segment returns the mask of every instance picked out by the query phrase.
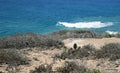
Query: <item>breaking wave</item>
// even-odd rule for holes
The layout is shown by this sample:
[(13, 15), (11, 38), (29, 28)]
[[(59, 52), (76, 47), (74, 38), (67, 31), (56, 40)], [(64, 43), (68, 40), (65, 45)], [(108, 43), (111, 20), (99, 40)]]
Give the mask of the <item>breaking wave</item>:
[(110, 30), (106, 31), (106, 33), (111, 34), (118, 34), (118, 32), (112, 31), (108, 31)]
[(98, 28), (107, 27), (113, 25), (113, 23), (111, 22), (104, 22), (98, 21), (94, 21), (92, 22), (78, 22), (74, 23), (64, 22), (58, 22), (57, 25), (60, 25), (71, 28)]

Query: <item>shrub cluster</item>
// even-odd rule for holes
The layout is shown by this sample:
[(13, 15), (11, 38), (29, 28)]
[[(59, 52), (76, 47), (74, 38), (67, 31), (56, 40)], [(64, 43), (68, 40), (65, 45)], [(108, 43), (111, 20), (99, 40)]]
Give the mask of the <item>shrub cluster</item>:
[(56, 38), (51, 38), (47, 36), (43, 35), (39, 35), (31, 33), (28, 33), (24, 34), (20, 34), (12, 36), (11, 36), (0, 38), (0, 48), (14, 48), (19, 49), (29, 47), (37, 47), (48, 48), (52, 47), (59, 48), (65, 45), (64, 44), (64, 43), (59, 40), (55, 39)]
[(74, 38), (101, 38), (102, 36), (97, 34), (97, 33), (91, 31), (83, 30), (62, 30), (60, 31), (54, 32), (50, 34), (47, 35), (58, 39)]
[(45, 66), (43, 63), (42, 65), (41, 65), (37, 68), (34, 69), (36, 70), (31, 70), (30, 73), (53, 73), (52, 68), (52, 66), (50, 65)]
[(77, 47), (77, 44), (75, 44), (72, 46), (74, 47), (69, 49), (65, 48), (65, 51), (60, 55), (56, 55), (55, 57), (63, 59), (69, 58), (70, 59), (76, 59), (85, 58), (89, 58), (96, 59), (94, 58), (98, 59), (102, 58), (111, 60), (112, 61), (119, 59), (120, 59), (120, 44), (116, 43), (111, 43), (107, 44), (102, 47), (101, 48), (100, 50), (96, 50), (93, 46), (89, 45), (86, 45), (82, 47)]
[(23, 65), (28, 64), (28, 61), (26, 57), (16, 50), (14, 49), (9, 49), (11, 50), (7, 49), (0, 49), (0, 64), (4, 64), (3, 63), (11, 65)]
[(73, 48), (71, 48), (66, 51), (65, 51), (60, 55), (56, 55), (57, 58), (66, 59), (64, 58), (75, 59), (82, 58), (92, 56), (95, 54), (95, 48), (91, 45), (86, 45), (82, 47), (77, 47), (77, 44), (75, 44), (74, 43)]
[(48, 66), (42, 65), (41, 64), (38, 68), (34, 68), (36, 69), (30, 72), (31, 73), (100, 73), (100, 71), (95, 69), (93, 70), (88, 69), (81, 65), (80, 66), (78, 65), (74, 62), (70, 62), (66, 61), (63, 67), (59, 67), (55, 70), (57, 71), (53, 71), (52, 69), (52, 65), (46, 65)]
[(102, 49), (97, 51), (95, 56), (97, 57), (95, 58), (110, 58), (108, 59), (113, 60), (120, 59), (120, 44), (116, 43), (109, 43), (111, 44), (107, 44), (104, 46), (100, 48)]
[(102, 35), (104, 36), (102, 37), (108, 38), (115, 37), (120, 38), (120, 33), (116, 34), (110, 34), (106, 33)]

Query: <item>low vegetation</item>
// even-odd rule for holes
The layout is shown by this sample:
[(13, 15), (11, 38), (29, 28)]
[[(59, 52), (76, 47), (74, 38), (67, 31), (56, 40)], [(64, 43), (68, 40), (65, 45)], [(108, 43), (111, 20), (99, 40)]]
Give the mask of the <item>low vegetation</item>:
[(65, 51), (60, 55), (56, 55), (55, 57), (63, 59), (67, 58), (71, 59), (75, 59), (78, 58), (76, 59), (83, 58), (87, 57), (85, 58), (89, 57), (94, 56), (95, 52), (95, 48), (91, 45), (86, 45), (82, 47), (77, 47), (77, 44), (75, 44), (74, 43), (73, 48), (71, 48), (66, 51)]
[(0, 49), (5, 48), (14, 48), (19, 49), (29, 47), (40, 47), (48, 49), (48, 48), (52, 47), (56, 48), (60, 48), (64, 46), (64, 44), (61, 40), (68, 38), (97, 38), (108, 37), (106, 38), (113, 37), (120, 37), (120, 34), (113, 35), (109, 34), (100, 35), (94, 32), (85, 30), (62, 30), (60, 31), (54, 32), (50, 34), (43, 35), (31, 33), (19, 34), (11, 36), (4, 37), (0, 38)]
[(117, 59), (120, 59), (120, 44), (116, 43), (109, 43), (111, 44), (107, 44), (104, 46), (100, 48), (102, 49), (97, 51), (95, 56), (97, 57), (95, 58), (108, 58), (113, 61)]
[(61, 40), (68, 38), (102, 38), (102, 36), (97, 34), (97, 33), (91, 31), (85, 30), (63, 30), (55, 32), (54, 32), (50, 34), (48, 34), (48, 36), (53, 37), (59, 39), (63, 39)]
[(69, 49), (65, 47), (64, 49), (65, 49), (63, 53), (61, 55), (57, 55), (54, 57), (64, 59), (68, 58), (69, 59), (79, 59), (83, 58), (92, 59), (96, 59), (94, 58), (98, 59), (102, 58), (111, 60), (112, 61), (116, 61), (114, 60), (120, 59), (120, 44), (116, 43), (109, 43), (111, 44), (107, 44), (102, 47), (101, 48), (100, 50), (96, 50), (93, 46), (90, 45), (86, 45), (82, 47), (77, 47), (77, 44), (75, 44), (72, 46), (74, 47)]
[(52, 69), (52, 65), (48, 65), (46, 66), (43, 64), (41, 65), (37, 68), (34, 69), (36, 70), (31, 70), (30, 73), (53, 73)]
[(28, 61), (26, 57), (19, 52), (17, 51), (19, 50), (12, 49), (8, 50), (10, 49), (0, 49), (0, 64), (4, 64), (15, 65), (24, 65), (28, 64)]
[[(14, 66), (30, 64), (26, 56), (21, 53), (19, 49), (22, 49), (28, 47), (32, 48), (35, 47), (40, 47), (44, 49), (55, 48), (63, 48), (64, 50), (62, 54), (60, 55), (56, 55), (55, 58), (66, 59), (66, 58), (71, 59), (84, 59), (82, 58), (89, 59), (101, 59), (101, 58), (105, 59), (109, 59), (111, 61), (117, 61), (115, 60), (120, 59), (120, 44), (116, 43), (112, 43), (104, 45), (100, 50), (96, 50), (94, 46), (90, 45), (86, 45), (82, 47), (80, 47), (75, 43), (72, 48), (70, 48), (64, 47), (64, 43), (61, 40), (68, 38), (100, 38), (105, 37), (109, 38), (114, 37), (120, 37), (120, 34), (112, 35), (111, 34), (99, 35), (93, 32), (89, 31), (77, 30), (73, 31), (69, 31), (63, 30), (64, 31), (55, 32), (50, 34), (44, 35), (40, 35), (31, 33), (21, 34), (5, 37), (0, 38), (0, 64), (8, 64), (8, 66)], [(43, 64), (31, 71), (30, 73), (100, 73), (100, 71), (95, 69), (93, 70), (91, 70), (85, 67), (80, 65), (76, 65), (76, 63), (72, 62), (65, 62), (64, 66), (62, 67), (57, 68), (56, 71), (53, 71), (52, 69), (52, 65), (45, 65)], [(0, 73), (2, 73), (1, 71)]]
[(28, 47), (39, 47), (46, 48), (47, 49), (51, 47), (60, 48), (65, 45), (64, 44), (64, 43), (57, 39), (48, 37), (48, 36), (43, 35), (39, 35), (31, 33), (26, 33), (28, 34), (20, 34), (12, 36), (11, 36), (0, 38), (0, 49), (4, 48), (8, 48), (6, 49), (11, 48), (20, 49)]
[(100, 71), (95, 69), (93, 70), (88, 69), (81, 65), (80, 66), (78, 65), (74, 62), (70, 62), (66, 61), (63, 67), (59, 67), (55, 70), (57, 71), (53, 71), (52, 69), (52, 65), (46, 65), (48, 66), (42, 65), (40, 65), (37, 69), (36, 67), (34, 71), (33, 69), (30, 73), (100, 73)]
[(104, 36), (102, 37), (108, 38), (115, 37), (120, 38), (120, 33), (116, 34), (112, 34), (106, 33), (102, 35)]

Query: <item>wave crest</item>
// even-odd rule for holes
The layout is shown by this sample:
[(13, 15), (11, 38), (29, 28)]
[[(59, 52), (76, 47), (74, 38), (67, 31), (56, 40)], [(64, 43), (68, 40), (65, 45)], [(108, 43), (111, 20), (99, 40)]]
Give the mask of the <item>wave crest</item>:
[(110, 26), (114, 24), (111, 22), (103, 22), (105, 23), (98, 21), (94, 21), (92, 22), (80, 22), (74, 23), (62, 22), (58, 22), (57, 25), (62, 25), (66, 27), (73, 28), (100, 28)]
[(118, 34), (118, 32), (112, 31), (108, 31), (110, 30), (106, 31), (106, 33), (111, 34)]

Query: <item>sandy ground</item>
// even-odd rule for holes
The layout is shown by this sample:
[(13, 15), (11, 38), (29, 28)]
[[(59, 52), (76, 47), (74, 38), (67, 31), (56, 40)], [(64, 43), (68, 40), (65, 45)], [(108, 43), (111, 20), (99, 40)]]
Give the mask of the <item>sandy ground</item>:
[[(28, 49), (24, 48), (26, 49), (20, 50), (23, 51), (25, 55), (29, 58), (30, 62), (30, 64), (28, 65), (23, 65), (12, 68), (12, 71), (14, 71), (14, 73), (28, 73), (32, 70), (33, 70), (37, 67), (39, 67), (39, 65), (44, 64), (53, 64), (53, 70), (56, 70), (54, 69), (60, 66), (62, 66), (65, 61), (74, 61), (79, 64), (81, 65), (81, 64), (91, 69), (98, 69), (104, 73), (120, 73), (120, 60), (118, 60), (114, 62), (113, 62), (106, 60), (102, 59), (98, 60), (94, 60), (74, 59), (75, 60), (71, 59), (72, 60), (67, 59), (65, 60), (52, 58), (57, 54), (63, 53), (61, 52), (64, 50), (60, 49), (49, 50), (41, 51), (36, 50), (40, 48), (26, 48)], [(98, 48), (104, 45), (104, 44), (111, 43), (120, 43), (120, 39), (118, 38), (111, 38), (95, 39), (88, 38), (86, 39), (75, 39), (72, 38), (64, 40), (65, 45), (68, 47), (72, 47), (74, 43), (76, 43), (80, 46), (87, 45), (87, 44), (91, 44)], [(6, 70), (8, 66), (6, 65), (0, 65), (0, 71), (4, 71), (6, 73), (11, 73), (6, 71)]]
[(72, 47), (74, 43), (78, 44), (80, 46), (88, 45), (89, 44), (94, 46), (98, 49), (102, 46), (109, 43), (120, 43), (120, 39), (118, 38), (104, 38), (100, 39), (90, 38), (83, 39), (75, 38), (76, 39), (71, 38), (69, 39), (64, 40), (65, 45), (68, 47)]

